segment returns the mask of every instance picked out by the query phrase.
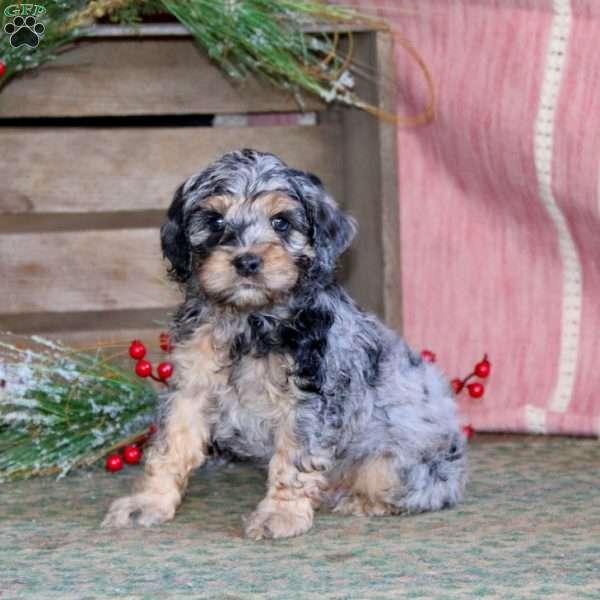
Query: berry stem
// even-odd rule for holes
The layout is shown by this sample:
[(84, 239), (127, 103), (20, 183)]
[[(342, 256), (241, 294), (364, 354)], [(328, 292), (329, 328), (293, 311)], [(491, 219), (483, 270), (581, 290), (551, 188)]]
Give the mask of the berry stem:
[(461, 389), (465, 387), (466, 383), (472, 378), (476, 376), (476, 372), (472, 372), (461, 381), (462, 387)]
[(150, 374), (150, 378), (157, 382), (164, 384), (165, 386), (169, 386), (168, 385), (167, 381), (156, 376), (152, 373)]

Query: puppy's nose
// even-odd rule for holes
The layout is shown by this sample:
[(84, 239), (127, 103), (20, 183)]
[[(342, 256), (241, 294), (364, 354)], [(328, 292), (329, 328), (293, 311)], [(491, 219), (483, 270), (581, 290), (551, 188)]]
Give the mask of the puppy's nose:
[(258, 273), (263, 263), (262, 258), (252, 253), (245, 253), (234, 258), (232, 262), (238, 274), (242, 276), (250, 276)]

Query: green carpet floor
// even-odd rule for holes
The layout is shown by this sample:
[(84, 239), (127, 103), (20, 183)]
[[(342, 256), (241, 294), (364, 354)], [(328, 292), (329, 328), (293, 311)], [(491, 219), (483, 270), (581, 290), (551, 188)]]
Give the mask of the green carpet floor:
[(186, 500), (173, 522), (151, 530), (105, 531), (97, 526), (111, 500), (128, 491), (139, 466), (111, 475), (100, 470), (72, 475), (63, 480), (43, 479), (0, 486), (0, 598), (64, 599), (109, 598), (146, 599), (195, 598), (235, 599), (240, 598), (389, 598), (600, 599), (600, 443), (596, 440), (557, 438), (481, 436), (471, 443), (471, 478), (466, 502), (458, 508), (430, 514), (372, 519), (339, 516), (320, 510), (313, 530), (301, 538), (271, 542), (249, 542), (241, 537), (240, 516), (250, 511), (260, 498), (264, 484), (262, 472), (241, 464), (202, 471), (194, 477)]

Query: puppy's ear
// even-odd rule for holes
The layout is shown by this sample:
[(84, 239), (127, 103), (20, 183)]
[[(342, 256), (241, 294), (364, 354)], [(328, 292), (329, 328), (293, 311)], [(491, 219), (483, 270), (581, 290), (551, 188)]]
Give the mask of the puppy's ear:
[(356, 224), (354, 219), (342, 211), (335, 203), (329, 195), (325, 194), (318, 199), (315, 227), (315, 237), (318, 244), (327, 247), (335, 259), (340, 256), (350, 245), (356, 233)]
[(321, 182), (316, 176), (309, 174), (308, 178), (318, 191), (313, 198), (313, 236), (315, 249), (321, 257), (327, 267), (333, 268), (337, 259), (350, 245), (356, 233), (356, 223), (354, 219), (342, 211), (334, 200), (325, 190)]
[(161, 243), (163, 254), (171, 263), (170, 273), (173, 278), (181, 282), (185, 282), (191, 276), (191, 247), (186, 235), (184, 225), (184, 216), (183, 211), (184, 203), (183, 184), (177, 190), (167, 213), (168, 221), (161, 226)]

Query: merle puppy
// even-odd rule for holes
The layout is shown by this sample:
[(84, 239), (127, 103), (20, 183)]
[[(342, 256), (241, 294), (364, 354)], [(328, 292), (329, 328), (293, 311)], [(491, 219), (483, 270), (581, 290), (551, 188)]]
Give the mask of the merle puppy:
[(230, 152), (178, 188), (161, 231), (163, 252), (172, 265), (171, 274), (181, 285), (186, 296), (172, 323), (176, 382), (163, 403), (157, 438), (147, 455), (145, 470), (132, 495), (114, 501), (103, 523), (108, 526), (154, 525), (172, 519), (183, 496), (190, 473), (206, 461), (210, 447), (234, 456), (253, 459), (268, 465), (267, 494), (245, 521), (246, 536), (255, 539), (301, 535), (312, 526), (314, 509), (324, 501), (340, 512), (362, 515), (383, 515), (434, 510), (450, 507), (461, 500), (466, 478), (465, 441), (458, 426), (453, 393), (446, 379), (373, 316), (362, 312), (335, 280), (336, 260), (349, 247), (355, 232), (354, 221), (339, 209), (316, 176), (292, 169), (274, 155), (251, 150)]

